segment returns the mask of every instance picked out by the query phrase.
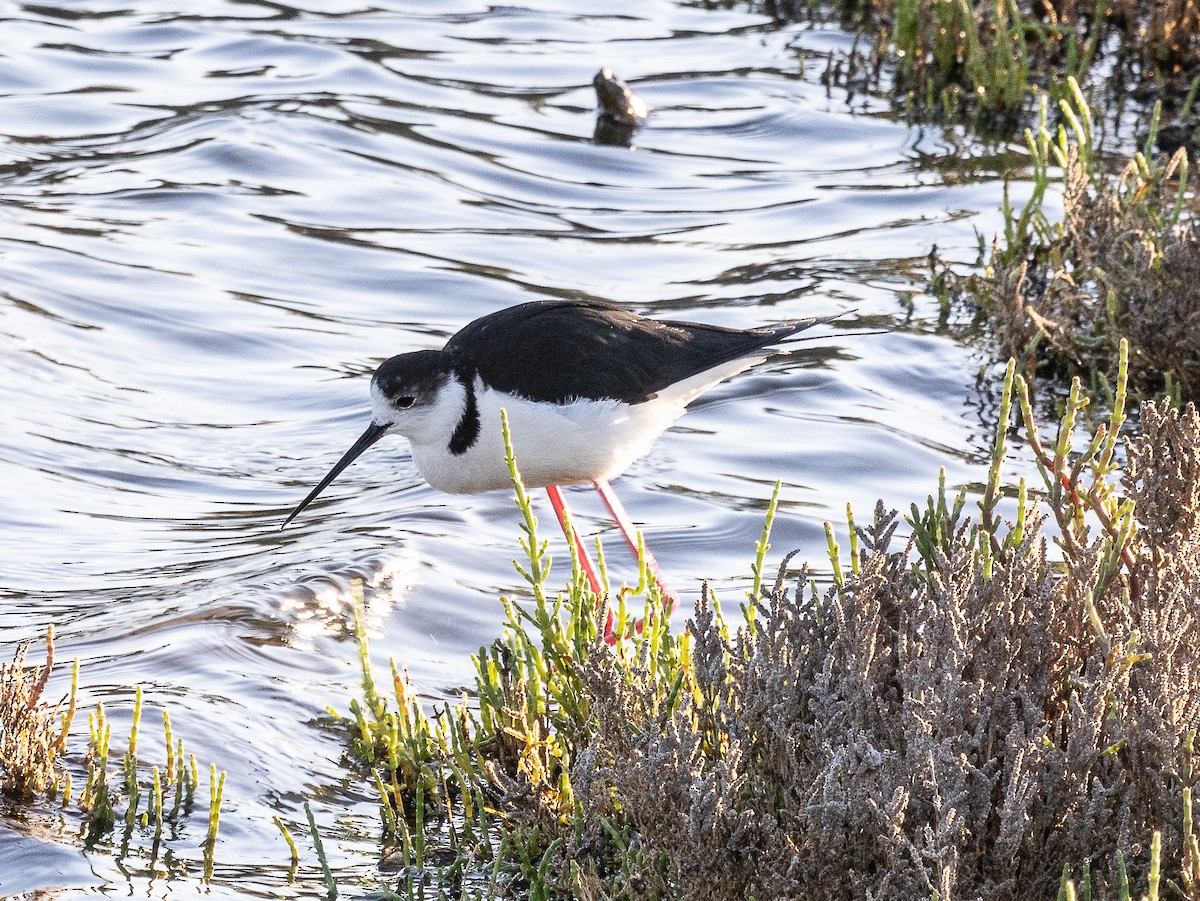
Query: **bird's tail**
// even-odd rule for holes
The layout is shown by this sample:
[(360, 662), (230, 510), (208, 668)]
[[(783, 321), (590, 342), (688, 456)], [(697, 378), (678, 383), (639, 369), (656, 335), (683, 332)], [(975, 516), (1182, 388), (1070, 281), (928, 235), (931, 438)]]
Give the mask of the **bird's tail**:
[(781, 343), (794, 341), (813, 340), (818, 336), (811, 336), (797, 337), (800, 333), (818, 325), (836, 321), (857, 312), (856, 308), (843, 312), (823, 317), (814, 317), (783, 321), (766, 326), (759, 327), (753, 330), (771, 338), (769, 343)]

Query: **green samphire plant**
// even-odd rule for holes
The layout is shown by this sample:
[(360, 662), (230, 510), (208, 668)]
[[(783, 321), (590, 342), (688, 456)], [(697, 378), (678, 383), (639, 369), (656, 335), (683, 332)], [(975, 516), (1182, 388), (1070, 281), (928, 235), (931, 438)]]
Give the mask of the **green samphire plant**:
[[(1082, 444), (1075, 443), (1087, 394), (1077, 380), (1053, 441), (1042, 437), (1016, 364), (1010, 364), (986, 487), (973, 505), (944, 486), (904, 523), (879, 507), (867, 525), (851, 525), (849, 561), (843, 559), (830, 530), (831, 585), (822, 590), (807, 569), (763, 578), (769, 533), (758, 542), (754, 595), (729, 620), (705, 587), (689, 620), (668, 627), (653, 586), (639, 585), (641, 626), (628, 612), (639, 595), (624, 588), (610, 599), (622, 623), (613, 646), (603, 640), (606, 609), (576, 570), (564, 591), (549, 595), (547, 550), (513, 464), (530, 595), (522, 604), (505, 599), (505, 634), (476, 657), (475, 691), (427, 716), (394, 666), (386, 701), (370, 673), (363, 634), (364, 697), (347, 720), (352, 751), (379, 790), (386, 842), (401, 864), (398, 888), (402, 896), (572, 898), (989, 897), (1197, 898), (1200, 875), (1192, 817), (1193, 738), (1200, 712), (1200, 681), (1192, 673), (1200, 635), (1200, 415), (1161, 402), (1142, 406), (1142, 434), (1121, 441), (1128, 367), (1121, 362), (1107, 419)], [(1016, 410), (1042, 484), (1005, 489), (1003, 475)]]

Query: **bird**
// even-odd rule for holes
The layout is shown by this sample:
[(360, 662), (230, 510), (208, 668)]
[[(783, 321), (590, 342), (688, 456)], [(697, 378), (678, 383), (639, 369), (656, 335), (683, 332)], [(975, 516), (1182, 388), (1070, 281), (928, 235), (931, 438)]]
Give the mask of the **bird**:
[(788, 320), (748, 329), (646, 317), (609, 302), (579, 299), (529, 301), (477, 318), (452, 336), (441, 350), (419, 350), (392, 356), (376, 368), (370, 383), (371, 421), (360, 437), (284, 521), (285, 528), (352, 462), (383, 437), (394, 433), (408, 438), (413, 462), (428, 485), (451, 494), (471, 494), (511, 487), (500, 417), (506, 411), (515, 459), (526, 488), (543, 488), (594, 594), (601, 595), (601, 583), (584, 544), (573, 529), (561, 486), (592, 483), (634, 553), (639, 551), (666, 598), (675, 599), (656, 560), (639, 542), (635, 526), (609, 483), (649, 450), (656, 438), (684, 413), (689, 403), (714, 385), (767, 359), (773, 346), (796, 340), (799, 333), (843, 315)]

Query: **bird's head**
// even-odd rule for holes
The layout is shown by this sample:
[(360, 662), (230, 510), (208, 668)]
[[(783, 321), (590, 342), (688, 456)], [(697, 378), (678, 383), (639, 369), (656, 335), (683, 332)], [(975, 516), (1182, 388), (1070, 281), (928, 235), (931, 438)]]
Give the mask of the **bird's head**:
[(395, 356), (382, 363), (373, 375), (371, 385), (372, 422), (360, 437), (283, 523), (283, 528), (306, 507), (354, 460), (386, 434), (393, 432), (409, 438), (415, 444), (449, 440), (462, 416), (466, 401), (466, 390), (456, 378), (448, 357), (443, 351), (420, 351)]
[(373, 426), (405, 436), (417, 444), (447, 441), (462, 415), (465, 393), (454, 374), (447, 354), (441, 351), (418, 351), (392, 357), (379, 366), (372, 378), (370, 391), (371, 395)]

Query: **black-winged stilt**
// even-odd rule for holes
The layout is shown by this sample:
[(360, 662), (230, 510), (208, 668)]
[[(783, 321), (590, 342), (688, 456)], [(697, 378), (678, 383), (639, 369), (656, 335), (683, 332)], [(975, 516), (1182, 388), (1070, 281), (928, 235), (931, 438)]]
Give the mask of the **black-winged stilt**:
[[(451, 493), (476, 493), (510, 486), (500, 423), (500, 408), (507, 411), (515, 456), (526, 486), (545, 488), (565, 535), (573, 544), (592, 588), (599, 595), (601, 586), (586, 548), (570, 525), (559, 486), (592, 482), (635, 554), (639, 543), (630, 518), (609, 485), (705, 390), (767, 358), (769, 346), (785, 342), (809, 327), (838, 318), (790, 320), (746, 330), (688, 322), (648, 319), (611, 304), (589, 301), (549, 300), (524, 303), (477, 319), (452, 336), (443, 348), (396, 355), (380, 365), (371, 379), (372, 423), (341, 459), (285, 520), (285, 527), (360, 454), (386, 434), (394, 432), (409, 438), (414, 463), (430, 486)], [(647, 550), (646, 563), (668, 596), (659, 567)]]

